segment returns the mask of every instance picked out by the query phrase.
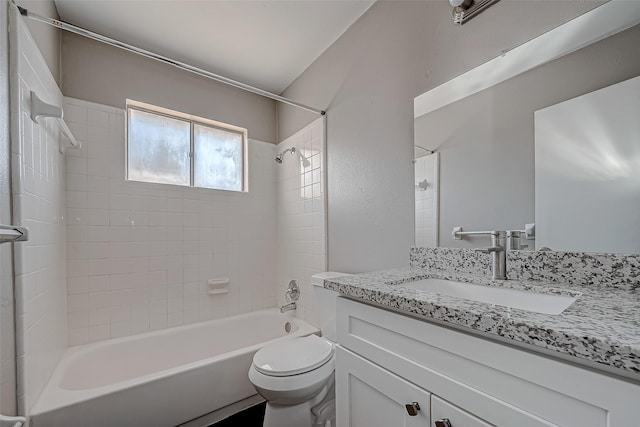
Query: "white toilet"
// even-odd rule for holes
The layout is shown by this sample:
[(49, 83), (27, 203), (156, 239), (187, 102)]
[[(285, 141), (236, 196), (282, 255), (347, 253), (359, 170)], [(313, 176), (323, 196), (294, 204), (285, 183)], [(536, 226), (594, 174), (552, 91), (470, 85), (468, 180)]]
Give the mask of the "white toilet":
[(346, 275), (344, 273), (326, 272), (312, 276), (322, 338), (315, 335), (297, 338), (266, 346), (257, 352), (254, 356), (252, 365), (249, 371), (249, 378), (259, 394), (267, 400), (263, 427), (335, 427), (335, 402), (334, 379), (335, 360), (334, 343), (336, 339), (336, 303), (337, 293), (323, 288), (323, 280)]

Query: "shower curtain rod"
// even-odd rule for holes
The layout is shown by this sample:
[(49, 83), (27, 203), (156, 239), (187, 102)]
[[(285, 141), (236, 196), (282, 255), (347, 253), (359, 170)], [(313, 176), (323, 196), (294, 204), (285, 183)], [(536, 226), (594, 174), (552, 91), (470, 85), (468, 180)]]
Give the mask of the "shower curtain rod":
[(30, 19), (37, 21), (86, 37), (90, 38), (115, 47), (149, 58), (174, 66), (178, 68), (237, 88), (272, 99), (296, 107), (324, 116), (327, 112), (294, 101), (284, 97), (231, 79), (190, 65), (128, 44), (73, 25), (65, 22), (36, 14), (22, 7), (16, 5), (21, 15)]

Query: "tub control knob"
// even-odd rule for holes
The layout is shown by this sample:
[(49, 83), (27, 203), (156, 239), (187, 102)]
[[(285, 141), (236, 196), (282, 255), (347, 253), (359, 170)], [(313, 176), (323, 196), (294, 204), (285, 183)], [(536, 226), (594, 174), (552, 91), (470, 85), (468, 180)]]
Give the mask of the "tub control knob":
[(448, 418), (443, 418), (435, 422), (435, 427), (453, 427), (453, 426)]
[(407, 411), (410, 416), (417, 416), (419, 411), (420, 411), (420, 407), (418, 403), (419, 402), (412, 402), (405, 405)]
[(285, 298), (288, 303), (297, 301), (299, 299), (300, 295), (300, 290), (295, 280), (291, 280), (289, 284), (288, 288), (285, 292)]

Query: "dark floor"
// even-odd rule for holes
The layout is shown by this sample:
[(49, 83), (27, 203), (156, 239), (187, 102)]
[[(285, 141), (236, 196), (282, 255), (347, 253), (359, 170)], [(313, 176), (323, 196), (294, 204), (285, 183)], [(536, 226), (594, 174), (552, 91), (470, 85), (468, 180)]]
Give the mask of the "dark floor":
[(214, 424), (212, 424), (208, 427), (262, 427), (263, 424), (266, 402), (264, 402), (244, 410), (232, 416)]

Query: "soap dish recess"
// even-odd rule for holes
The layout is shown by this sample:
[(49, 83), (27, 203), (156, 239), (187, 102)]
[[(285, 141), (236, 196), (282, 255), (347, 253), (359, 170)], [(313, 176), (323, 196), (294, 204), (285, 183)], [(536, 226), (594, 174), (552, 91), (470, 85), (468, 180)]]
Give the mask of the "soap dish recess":
[(218, 278), (214, 279), (208, 279), (208, 295), (216, 295), (221, 294), (228, 293), (229, 289), (228, 288), (230, 280), (229, 278)]

